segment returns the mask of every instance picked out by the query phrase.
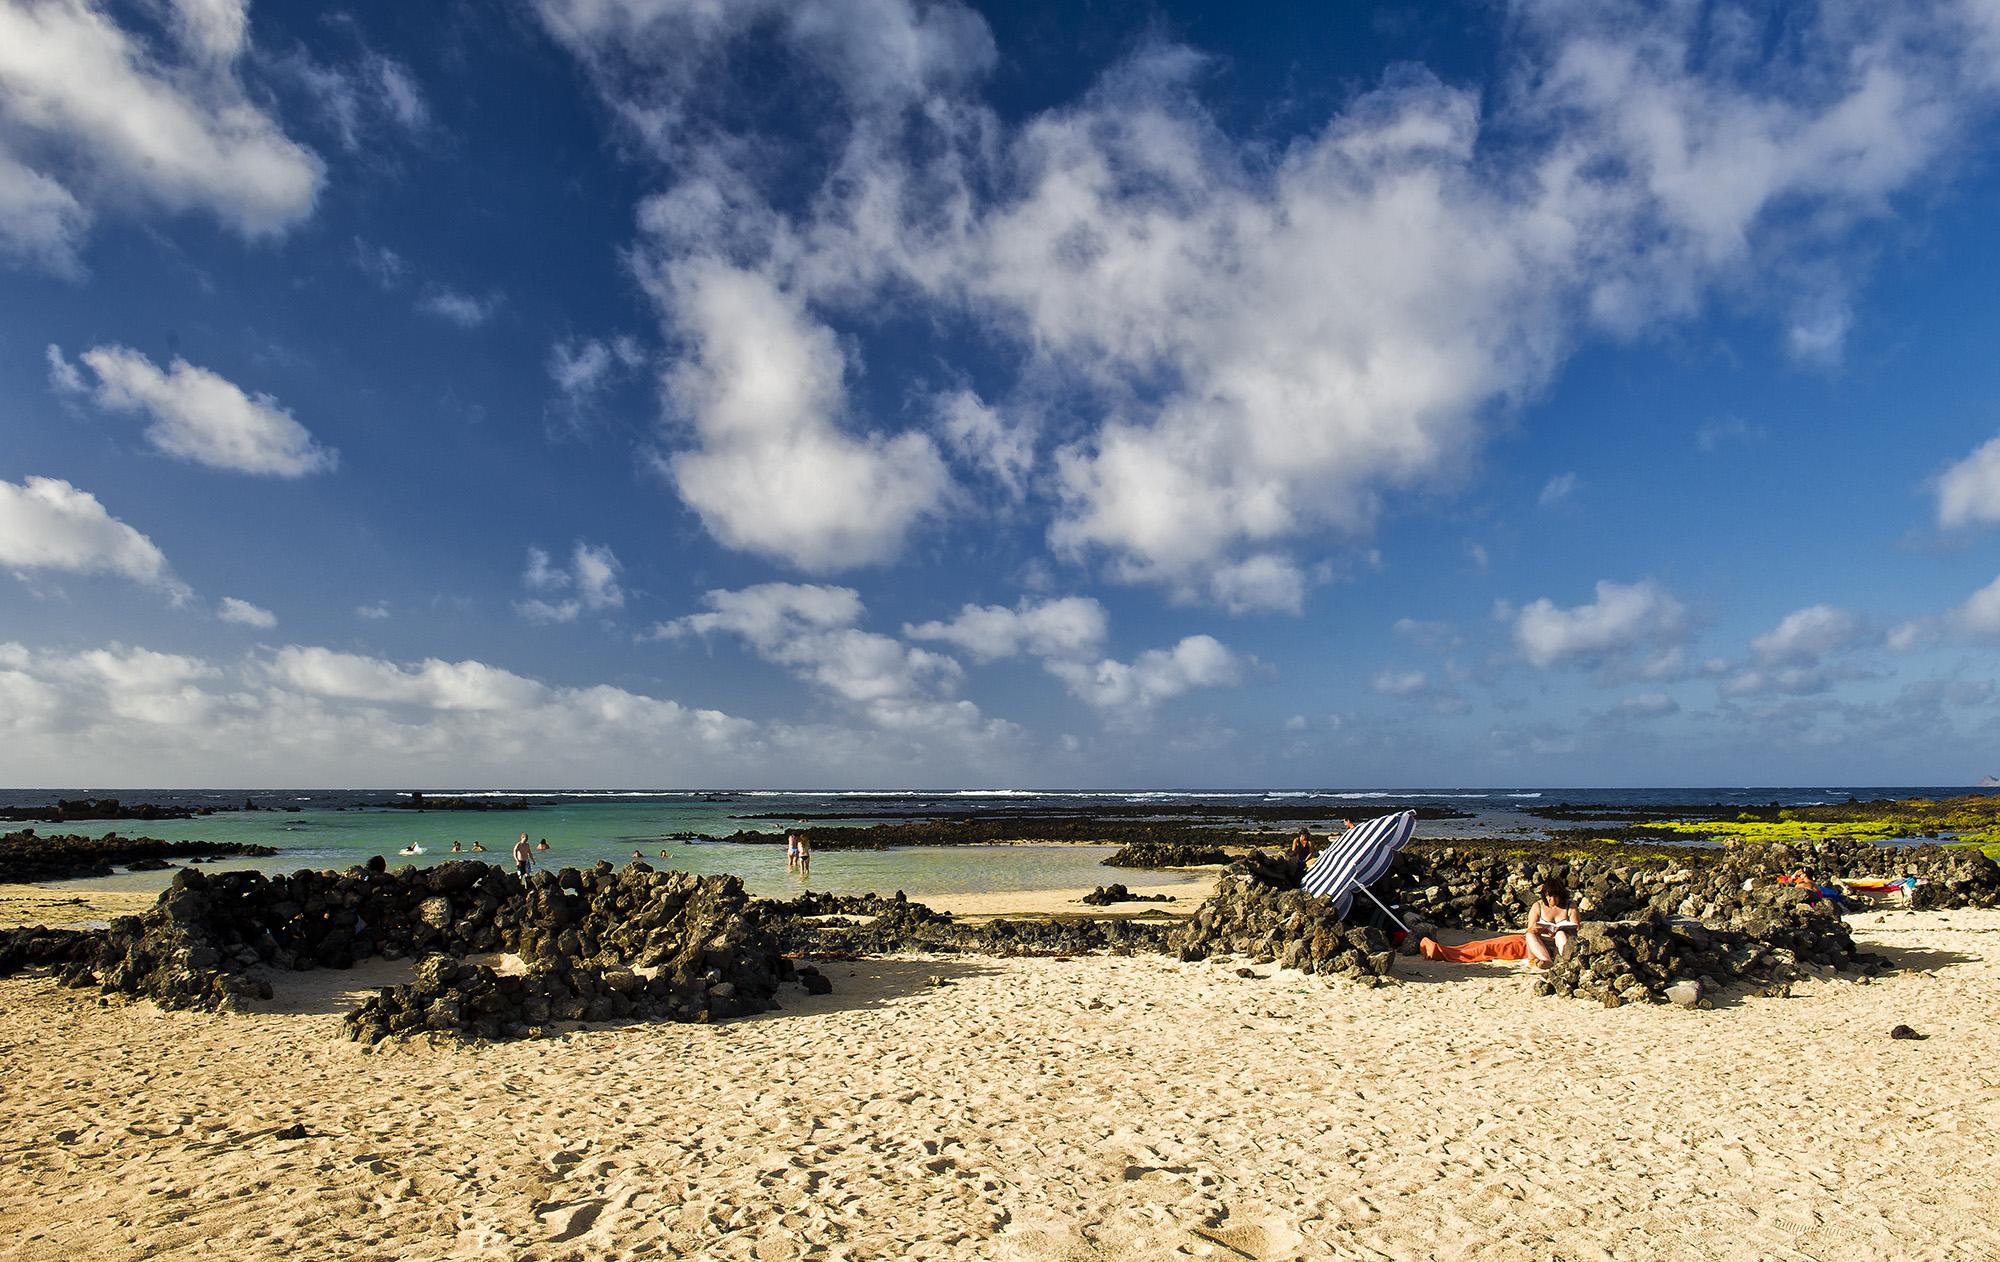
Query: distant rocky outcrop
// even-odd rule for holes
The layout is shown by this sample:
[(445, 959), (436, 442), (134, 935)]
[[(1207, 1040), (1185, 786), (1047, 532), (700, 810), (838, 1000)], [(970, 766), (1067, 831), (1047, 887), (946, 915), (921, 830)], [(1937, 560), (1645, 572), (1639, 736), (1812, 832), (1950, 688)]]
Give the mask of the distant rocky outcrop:
[(41, 822), (58, 823), (103, 820), (131, 820), (150, 821), (190, 819), (236, 808), (207, 806), (193, 807), (174, 807), (143, 803), (127, 805), (114, 798), (93, 799), (86, 798), (74, 800), (60, 799), (52, 805), (0, 808), (0, 820), (23, 822)]
[(170, 867), (170, 859), (211, 859), (228, 856), (267, 857), (277, 854), (274, 848), (260, 844), (195, 841), (167, 841), (151, 838), (124, 837), (112, 832), (98, 838), (72, 835), (40, 836), (32, 828), (0, 835), (0, 882), (41, 882), (111, 875), (118, 865), (142, 871)]

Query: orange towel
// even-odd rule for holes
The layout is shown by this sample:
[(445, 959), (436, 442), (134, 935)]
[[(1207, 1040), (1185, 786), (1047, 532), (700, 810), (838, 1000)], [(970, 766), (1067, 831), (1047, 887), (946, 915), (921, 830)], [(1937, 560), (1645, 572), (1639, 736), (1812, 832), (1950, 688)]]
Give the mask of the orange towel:
[(1517, 961), (1527, 958), (1526, 942), (1522, 934), (1516, 933), (1497, 937), (1473, 941), (1457, 946), (1447, 946), (1429, 938), (1423, 939), (1419, 945), (1420, 952), (1428, 959), (1460, 963), (1469, 963), (1495, 961)]

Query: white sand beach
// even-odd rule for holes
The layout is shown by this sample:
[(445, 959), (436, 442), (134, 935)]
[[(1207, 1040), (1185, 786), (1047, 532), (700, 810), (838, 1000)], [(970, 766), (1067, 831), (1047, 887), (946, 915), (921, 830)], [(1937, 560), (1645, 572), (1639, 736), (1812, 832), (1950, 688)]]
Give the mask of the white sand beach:
[[(167, 1013), (23, 977), (0, 983), (6, 1077), (0, 1257), (26, 1260), (139, 1258), (946, 1258), (1989, 1259), (2000, 1255), (1993, 1134), (2000, 1129), (2000, 911), (1864, 915), (1856, 936), (1908, 968), (1872, 985), (1830, 979), (1707, 1012), (1533, 998), (1514, 967), (1400, 963), (1402, 981), (1374, 990), (1231, 961), (1182, 964), (1163, 958), (893, 958), (826, 965), (837, 991), (816, 999), (788, 987), (783, 1011), (715, 1026), (633, 1025), (478, 1048), (422, 1042), (367, 1051), (338, 1037), (338, 1013), (360, 988), (396, 980), (397, 965), (292, 975), (263, 1014)], [(1898, 1022), (1930, 1037), (1890, 1040)]]

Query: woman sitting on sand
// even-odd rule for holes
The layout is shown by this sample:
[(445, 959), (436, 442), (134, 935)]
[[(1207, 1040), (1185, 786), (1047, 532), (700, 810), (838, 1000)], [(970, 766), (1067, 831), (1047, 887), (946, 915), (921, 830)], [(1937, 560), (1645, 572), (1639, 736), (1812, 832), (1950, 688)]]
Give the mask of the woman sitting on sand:
[(1525, 943), (1529, 956), (1538, 966), (1547, 967), (1563, 955), (1574, 938), (1580, 919), (1580, 913), (1573, 904), (1567, 888), (1561, 880), (1552, 877), (1545, 880), (1539, 888), (1540, 898), (1530, 912), (1524, 932)]
[(1292, 860), (1303, 865), (1309, 864), (1313, 856), (1314, 848), (1311, 834), (1308, 828), (1302, 826), (1293, 837), (1289, 853)]

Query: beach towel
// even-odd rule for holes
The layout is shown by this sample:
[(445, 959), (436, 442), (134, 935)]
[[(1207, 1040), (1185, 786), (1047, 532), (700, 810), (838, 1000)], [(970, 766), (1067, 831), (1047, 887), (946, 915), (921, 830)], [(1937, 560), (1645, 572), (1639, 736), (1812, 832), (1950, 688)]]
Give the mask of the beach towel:
[(1430, 938), (1423, 939), (1418, 946), (1426, 959), (1457, 963), (1473, 963), (1497, 961), (1517, 961), (1525, 959), (1528, 954), (1523, 934), (1515, 933), (1473, 941), (1456, 946), (1445, 945)]

